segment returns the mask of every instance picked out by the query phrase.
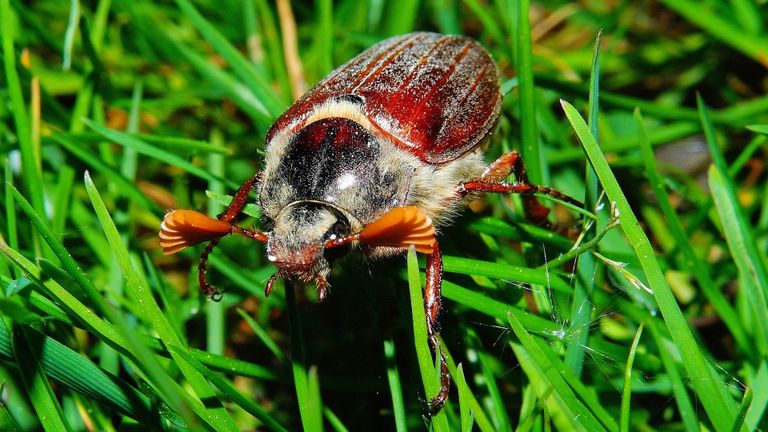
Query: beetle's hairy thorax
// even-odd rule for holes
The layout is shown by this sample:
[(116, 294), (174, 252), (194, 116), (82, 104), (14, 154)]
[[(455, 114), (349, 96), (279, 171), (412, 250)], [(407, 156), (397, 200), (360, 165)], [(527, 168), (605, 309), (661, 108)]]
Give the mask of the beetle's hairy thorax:
[[(265, 166), (260, 191), (260, 202), (264, 215), (274, 222), (270, 251), (293, 251), (294, 260), (309, 262), (319, 257), (310, 245), (321, 245), (325, 239), (321, 236), (331, 227), (328, 218), (308, 215), (287, 217), (284, 210), (302, 202), (324, 203), (326, 207), (343, 214), (352, 232), (357, 232), (392, 208), (411, 205), (424, 209), (437, 228), (446, 224), (461, 210), (465, 201), (457, 193), (456, 186), (463, 181), (479, 177), (484, 169), (483, 154), (478, 149), (450, 162), (438, 165), (427, 163), (393, 143), (388, 137), (384, 136), (363, 117), (358, 105), (344, 100), (325, 104), (315, 109), (305, 121), (290, 125), (282, 131), (278, 131), (267, 145)], [(400, 253), (400, 249), (379, 247), (368, 251), (371, 256), (382, 256)], [(324, 211), (321, 206), (314, 211)]]
[[(478, 149), (452, 161), (439, 165), (426, 163), (379, 134), (362, 113), (359, 105), (342, 100), (318, 106), (305, 121), (290, 125), (277, 133), (267, 145), (265, 165), (260, 194), (264, 214), (273, 219), (281, 208), (297, 200), (306, 199), (326, 201), (349, 213), (354, 230), (360, 229), (394, 207), (412, 205), (423, 208), (437, 226), (445, 225), (461, 208), (463, 201), (456, 196), (456, 186), (463, 181), (479, 178), (485, 166), (483, 153)], [(295, 130), (299, 133), (312, 123), (334, 118), (349, 119), (371, 134), (366, 149), (357, 152), (352, 145), (338, 151), (329, 150), (329, 145), (313, 148), (297, 146)], [(333, 181), (339, 186), (347, 186), (342, 188), (334, 188)]]
[(280, 133), (268, 144), (266, 162), (260, 193), (260, 202), (265, 215), (272, 219), (286, 206), (294, 202), (308, 200), (324, 202), (342, 211), (349, 219), (353, 229), (360, 229), (391, 208), (405, 205), (409, 182), (416, 168), (408, 164), (392, 163), (390, 144), (379, 139), (359, 123), (345, 117), (324, 117), (304, 126), (295, 133)]

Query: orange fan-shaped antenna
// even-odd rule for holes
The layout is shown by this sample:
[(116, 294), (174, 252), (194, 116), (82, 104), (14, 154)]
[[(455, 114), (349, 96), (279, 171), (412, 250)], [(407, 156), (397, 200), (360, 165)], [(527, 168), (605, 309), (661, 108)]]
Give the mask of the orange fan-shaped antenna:
[(386, 246), (407, 248), (411, 245), (415, 245), (417, 252), (428, 254), (433, 253), (433, 246), (436, 242), (435, 229), (430, 218), (423, 209), (412, 206), (394, 208), (363, 228), (359, 235), (359, 241), (374, 246)]
[(161, 246), (165, 255), (170, 255), (180, 251), (189, 246), (221, 237), (232, 232), (232, 225), (226, 222), (211, 218), (206, 215), (196, 211), (190, 210), (175, 210), (166, 214), (161, 225), (161, 229), (159, 234)]

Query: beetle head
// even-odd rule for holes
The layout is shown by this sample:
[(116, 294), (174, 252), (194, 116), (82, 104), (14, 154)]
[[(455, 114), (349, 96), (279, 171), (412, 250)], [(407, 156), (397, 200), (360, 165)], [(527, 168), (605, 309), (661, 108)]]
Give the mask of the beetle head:
[(318, 286), (318, 295), (320, 299), (325, 297), (327, 289), (326, 277), (330, 271), (330, 261), (348, 252), (348, 247), (326, 250), (326, 241), (348, 236), (352, 229), (349, 218), (339, 209), (327, 203), (312, 201), (297, 201), (283, 208), (274, 219), (274, 227), (268, 235), (267, 248), (267, 258), (279, 268), (276, 276), (307, 282), (316, 282)]

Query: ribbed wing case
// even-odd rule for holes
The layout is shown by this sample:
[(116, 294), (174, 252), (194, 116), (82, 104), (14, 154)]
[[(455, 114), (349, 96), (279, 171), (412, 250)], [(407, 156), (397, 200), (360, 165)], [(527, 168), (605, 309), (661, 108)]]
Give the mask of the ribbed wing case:
[(501, 97), (497, 70), (488, 53), (474, 41), (460, 36), (448, 36), (430, 33), (414, 33), (388, 39), (372, 47), (337, 69), (298, 100), (278, 119), (268, 133), (267, 144), (277, 132), (287, 129), (300, 129), (316, 107), (330, 100), (338, 98), (360, 104), (364, 114), (371, 122), (376, 132), (392, 140), (398, 146), (412, 153), (425, 162), (436, 165), (454, 160), (473, 149), (490, 133), (499, 115)]

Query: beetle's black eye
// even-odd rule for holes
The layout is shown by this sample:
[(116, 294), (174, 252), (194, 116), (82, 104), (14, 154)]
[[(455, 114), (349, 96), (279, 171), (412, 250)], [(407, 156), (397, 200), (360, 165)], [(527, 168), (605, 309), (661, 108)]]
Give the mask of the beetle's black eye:
[(326, 233), (324, 237), (325, 241), (343, 237), (350, 233), (350, 228), (348, 224), (344, 221), (336, 221), (332, 226)]

